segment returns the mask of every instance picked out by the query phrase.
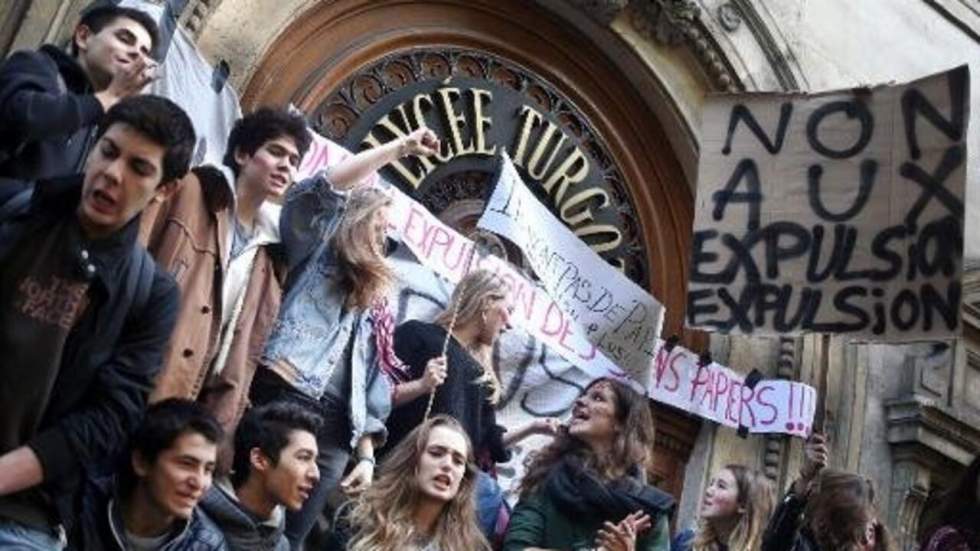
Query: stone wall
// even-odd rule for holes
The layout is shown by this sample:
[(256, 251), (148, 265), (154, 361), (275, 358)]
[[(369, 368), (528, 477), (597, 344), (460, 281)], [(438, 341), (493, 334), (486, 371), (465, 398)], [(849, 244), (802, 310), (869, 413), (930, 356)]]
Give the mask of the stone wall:
[[(709, 93), (724, 91), (814, 91), (906, 80), (968, 62), (974, 72), (972, 98), (980, 98), (979, 19), (958, 0), (538, 0), (549, 13), (586, 33), (600, 52), (632, 52), (612, 58), (630, 72), (649, 71), (661, 85), (645, 98), (652, 113), (668, 131), (670, 141), (693, 190), (695, 183), (701, 107)], [(756, 367), (769, 376), (796, 378), (815, 385), (828, 364), (828, 430), (833, 448), (831, 465), (868, 474), (880, 489), (882, 511), (905, 549), (912, 547), (923, 509), (980, 447), (980, 395), (980, 272), (972, 271), (966, 281), (965, 338), (947, 348), (932, 344), (897, 346), (848, 344), (838, 339), (755, 339), (712, 337), (713, 357), (744, 373)], [(200, 47), (211, 61), (226, 60), (232, 68), (231, 82), (242, 90), (276, 37), (315, 3), (311, 0), (190, 0), (180, 20), (199, 40)], [(777, 436), (741, 439), (731, 430), (704, 422), (687, 469), (679, 519), (682, 525), (692, 523), (707, 477), (728, 462), (740, 462), (764, 470), (781, 490), (800, 466), (801, 442)], [(35, 47), (45, 41), (66, 41), (84, 0), (11, 0), (0, 4), (0, 52)], [(980, 190), (977, 183), (980, 166), (980, 109), (973, 109), (969, 142), (967, 237), (968, 256), (980, 259)]]

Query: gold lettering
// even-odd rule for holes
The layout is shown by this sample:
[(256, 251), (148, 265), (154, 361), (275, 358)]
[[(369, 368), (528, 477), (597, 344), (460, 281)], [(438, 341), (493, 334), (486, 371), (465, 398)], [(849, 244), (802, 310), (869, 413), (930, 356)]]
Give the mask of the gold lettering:
[[(534, 179), (539, 181), (543, 180), (554, 160), (560, 148), (567, 139), (563, 132), (553, 123), (549, 122), (546, 130), (539, 140), (537, 145), (526, 167), (529, 175)], [(551, 154), (543, 167), (539, 166), (542, 157), (552, 139), (552, 137), (557, 131), (559, 134), (560, 138), (552, 150)]]
[(543, 116), (527, 105), (521, 107), (520, 112), (523, 119), (516, 149), (513, 155), (513, 160), (515, 165), (524, 167), (524, 160), (525, 152), (531, 129), (538, 124), (543, 121)]
[[(565, 193), (570, 185), (583, 181), (588, 174), (589, 170), (589, 162), (580, 148), (576, 147), (559, 167), (543, 185), (544, 189), (550, 194), (555, 185), (558, 184), (558, 190), (555, 194), (554, 201), (556, 205), (561, 203)], [(581, 161), (581, 167), (573, 175), (571, 172), (573, 165)]]
[(488, 117), (484, 117), (482, 108), (492, 100), (492, 92), (482, 89), (471, 89), (473, 104), (474, 120), (473, 125), (475, 137), (475, 152), (479, 154), (492, 156), (496, 155), (497, 144), (488, 150), (486, 146), (485, 129), (489, 128), (492, 124), (492, 120)]
[[(417, 189), (425, 175), (425, 172), (421, 175), (414, 173), (402, 164), (401, 160), (395, 160), (388, 164), (397, 171), (413, 189)], [(378, 140), (372, 130), (361, 142), (362, 146), (367, 145), (369, 149), (379, 147), (384, 144)]]
[(450, 88), (448, 87), (437, 90), (440, 96), (444, 114), (447, 121), (447, 125), (450, 130), (452, 140), (455, 147), (455, 156), (474, 152), (472, 141), (468, 146), (463, 146), (462, 133), (462, 127), (466, 124), (465, 117), (454, 110), (453, 103), (454, 98), (460, 98), (460, 92), (458, 88)]
[[(590, 198), (599, 197), (600, 201), (598, 205), (594, 205), (596, 209), (601, 209), (609, 206), (610, 202), (607, 192), (601, 188), (593, 187), (579, 192), (569, 197), (567, 201), (560, 207), (560, 217), (568, 226), (573, 227), (585, 222), (592, 221), (594, 218), (591, 207), (586, 203)], [(571, 214), (572, 210), (582, 205), (585, 206), (576, 214)]]
[(622, 241), (622, 234), (620, 230), (614, 226), (605, 224), (594, 224), (574, 230), (573, 234), (581, 238), (594, 235), (611, 235), (611, 238), (595, 243), (588, 244), (592, 250), (597, 253), (605, 252), (616, 248)]
[[(413, 126), (405, 110), (406, 104), (401, 104), (393, 112), (388, 114), (378, 122), (380, 125), (390, 132), (395, 135), (396, 139), (404, 137), (409, 133), (420, 127), (418, 118)], [(433, 171), (435, 166), (427, 157), (421, 156), (416, 156), (422, 165), (423, 173), (423, 178)], [(400, 116), (404, 124), (404, 127), (398, 127), (391, 119), (391, 114), (396, 111)]]

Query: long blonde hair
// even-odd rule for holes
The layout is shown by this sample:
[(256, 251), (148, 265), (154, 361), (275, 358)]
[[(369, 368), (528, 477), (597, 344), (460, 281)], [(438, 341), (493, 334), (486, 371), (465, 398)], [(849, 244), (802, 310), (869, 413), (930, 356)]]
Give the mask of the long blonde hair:
[(392, 202), (391, 198), (379, 189), (371, 187), (362, 187), (352, 192), (347, 202), (344, 214), (331, 240), (332, 248), (338, 264), (339, 284), (342, 291), (346, 293), (345, 307), (349, 309), (366, 309), (383, 296), (393, 279), (393, 274), (385, 259), (385, 235), (375, 235), (373, 225), (373, 216), (379, 209), (390, 206)]
[[(510, 287), (504, 279), (490, 270), (479, 269), (470, 272), (458, 283), (452, 294), (450, 303), (444, 311), (436, 317), (435, 322), (448, 330), (455, 310), (456, 314), (455, 326), (460, 328), (474, 324), (482, 325), (487, 311), (494, 302), (506, 300)], [(493, 368), (492, 357), (492, 345), (480, 342), (466, 347), (468, 352), (476, 359), (482, 370), (481, 374), (475, 382), (486, 385), (489, 391), (488, 400), (495, 405), (499, 401), (501, 393), (501, 385)]]
[(761, 548), (762, 538), (774, 505), (774, 496), (772, 485), (761, 472), (748, 469), (741, 465), (729, 464), (723, 468), (731, 472), (736, 482), (739, 521), (726, 542), (721, 542), (709, 519), (699, 519), (692, 546), (692, 551), (719, 551), (719, 544), (727, 544), (729, 551), (757, 551)]
[(467, 444), (467, 465), (457, 495), (445, 505), (437, 521), (430, 541), (443, 550), (461, 550), (490, 551), (490, 546), (479, 528), (475, 507), (475, 500), (477, 469), (475, 465), (472, 444), (460, 423), (448, 415), (435, 415), (412, 430), (391, 452), (381, 466), (378, 478), (365, 492), (353, 510), (350, 521), (355, 532), (348, 549), (352, 551), (390, 551), (413, 550), (411, 542), (416, 541), (418, 536), (413, 514), (420, 497), (416, 474), (420, 459), (428, 443), (431, 431), (438, 426), (446, 427), (463, 436)]

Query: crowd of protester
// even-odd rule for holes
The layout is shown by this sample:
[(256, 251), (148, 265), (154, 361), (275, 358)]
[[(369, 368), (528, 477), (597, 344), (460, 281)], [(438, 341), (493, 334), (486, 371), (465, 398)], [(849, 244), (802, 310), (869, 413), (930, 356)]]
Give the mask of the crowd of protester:
[[(87, 11), (74, 32), (69, 52), (52, 46), (14, 54), (0, 66), (0, 347), (4, 355), (0, 386), (0, 549), (273, 550), (303, 549), (406, 550), (562, 549), (735, 551), (886, 550), (894, 548), (877, 510), (874, 485), (861, 475), (827, 468), (829, 450), (821, 434), (808, 439), (798, 478), (778, 504), (767, 477), (742, 465), (728, 465), (709, 479), (695, 527), (669, 534), (674, 499), (646, 481), (654, 443), (654, 426), (647, 398), (616, 379), (595, 379), (575, 402), (566, 425), (547, 418), (505, 431), (494, 414), (502, 389), (491, 362), (492, 346), (509, 326), (513, 306), (505, 282), (487, 270), (472, 270), (458, 283), (445, 310), (432, 320), (412, 320), (394, 328), (384, 299), (394, 276), (386, 258), (392, 246), (386, 235), (392, 200), (384, 190), (364, 183), (379, 168), (404, 156), (434, 154), (441, 144), (426, 128), (358, 154), (303, 182), (293, 181), (311, 136), (301, 115), (265, 107), (243, 117), (230, 132), (223, 166), (189, 167), (196, 140), (192, 123), (176, 103), (140, 92), (154, 75), (157, 25), (138, 9), (110, 6)], [(927, 551), (980, 550), (979, 459), (970, 466), (922, 544)], [(514, 509), (504, 501), (494, 466), (510, 459), (509, 447), (530, 435), (544, 435), (551, 443), (530, 455)], [(335, 510), (324, 539), (312, 536), (326, 510)]]

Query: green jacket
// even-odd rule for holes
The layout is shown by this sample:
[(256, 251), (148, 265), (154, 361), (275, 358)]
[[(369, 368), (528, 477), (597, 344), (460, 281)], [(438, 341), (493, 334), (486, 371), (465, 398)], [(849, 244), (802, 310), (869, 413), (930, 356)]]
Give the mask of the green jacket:
[[(602, 526), (603, 518), (569, 518), (559, 511), (552, 500), (545, 494), (540, 491), (530, 496), (521, 499), (514, 509), (504, 543), (504, 551), (520, 551), (528, 547), (536, 547), (566, 551), (576, 551), (580, 549), (593, 549), (597, 532)], [(654, 520), (654, 526), (639, 535), (636, 551), (669, 551), (669, 520), (665, 514)]]

